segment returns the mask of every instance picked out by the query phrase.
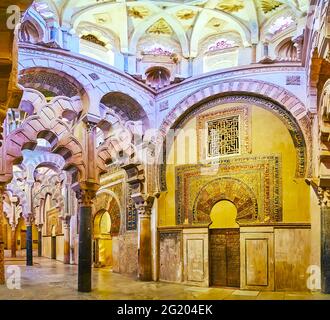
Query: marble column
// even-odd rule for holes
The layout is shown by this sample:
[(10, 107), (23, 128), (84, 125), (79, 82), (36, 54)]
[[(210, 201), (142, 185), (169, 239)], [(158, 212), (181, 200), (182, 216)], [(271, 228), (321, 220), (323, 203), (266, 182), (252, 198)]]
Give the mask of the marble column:
[(16, 257), (16, 227), (14, 223), (11, 227), (11, 257)]
[(322, 293), (329, 294), (330, 292), (330, 188), (317, 186), (317, 191), (319, 199), (319, 203), (321, 207), (321, 289)]
[(269, 57), (269, 44), (268, 42), (264, 42), (263, 45), (264, 53), (264, 57)]
[(32, 229), (33, 219), (32, 215), (28, 215), (30, 216), (26, 217), (26, 253), (26, 265), (29, 266), (33, 266), (33, 240)]
[(252, 44), (252, 52), (251, 63), (253, 64), (257, 63), (257, 44)]
[(92, 228), (92, 200), (95, 196), (95, 191), (91, 190), (81, 190), (77, 192), (77, 196), (79, 203), (79, 238), (78, 261), (78, 291), (83, 292), (90, 292), (92, 289)]
[(43, 225), (41, 224), (39, 224), (38, 227), (38, 257), (42, 257), (42, 229)]
[(194, 72), (193, 68), (194, 58), (190, 57), (188, 60), (188, 76), (191, 77), (193, 76)]
[(3, 199), (5, 188), (6, 187), (2, 184), (0, 184), (0, 285), (5, 283), (5, 276), (4, 257), (4, 244), (3, 225), (3, 214), (4, 216), (3, 207)]
[(97, 191), (99, 188), (99, 172), (96, 163), (97, 156), (96, 143), (96, 123), (91, 121), (92, 120), (87, 117), (82, 120), (85, 122), (85, 127), (83, 131), (83, 138), (85, 170), (84, 175), (86, 180), (83, 180), (73, 184), (72, 188), (76, 193), (79, 204), (79, 238), (78, 261), (78, 291), (83, 292), (90, 292), (92, 289), (92, 203)]
[(140, 280), (145, 281), (152, 281), (152, 261), (151, 238), (151, 211), (153, 200), (153, 198), (149, 198), (142, 203), (135, 204), (137, 209), (139, 218), (139, 245), (138, 268), (138, 276)]
[(99, 250), (99, 238), (95, 238), (94, 243), (94, 266), (95, 268), (99, 268), (100, 267)]
[(34, 222), (33, 207), (33, 192), (34, 180), (31, 179), (26, 181), (25, 189), (27, 201), (26, 212), (22, 212), (25, 217), (26, 227), (27, 228), (26, 235), (26, 265), (28, 266), (32, 266), (33, 264), (33, 245), (32, 230), (32, 226)]
[(330, 294), (330, 189), (326, 188), (319, 188), (319, 196), (321, 208), (321, 287), (322, 293)]
[(63, 227), (64, 231), (64, 264), (70, 264), (70, 216), (64, 219), (64, 223)]

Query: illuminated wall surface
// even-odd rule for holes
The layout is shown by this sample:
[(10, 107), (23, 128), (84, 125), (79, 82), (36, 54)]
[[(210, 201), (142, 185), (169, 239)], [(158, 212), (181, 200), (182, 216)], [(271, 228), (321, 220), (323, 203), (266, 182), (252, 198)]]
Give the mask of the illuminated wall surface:
[[(91, 292), (92, 267), (131, 276), (142, 281), (158, 281), (205, 287), (227, 287), (259, 291), (315, 291), (330, 292), (329, 262), (329, 189), (330, 183), (329, 132), (330, 71), (328, 1), (318, 1), (311, 8), (308, 1), (246, 1), (238, 0), (200, 1), (129, 1), (96, 3), (92, 1), (41, 1), (22, 1), (20, 11), (26, 11), (14, 37), (15, 14), (1, 14), (0, 34), (0, 119), (3, 129), (0, 133), (0, 219), (0, 283), (5, 282), (4, 257), (26, 257), (27, 265), (32, 265), (37, 256), (72, 265), (80, 264), (78, 275), (78, 291)], [(312, 269), (315, 282), (308, 281)]]

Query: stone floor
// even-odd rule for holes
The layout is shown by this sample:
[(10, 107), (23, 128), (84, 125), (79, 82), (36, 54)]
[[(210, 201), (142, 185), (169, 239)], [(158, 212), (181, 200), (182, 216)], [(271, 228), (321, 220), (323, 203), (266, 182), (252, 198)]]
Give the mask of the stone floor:
[(65, 265), (59, 262), (45, 258), (34, 258), (34, 267), (26, 267), (23, 255), (14, 259), (6, 258), (6, 266), (16, 265), (20, 266), (21, 274), (21, 289), (9, 290), (6, 285), (0, 286), (0, 300), (5, 299), (29, 299), (27, 300), (40, 299), (71, 300), (83, 299), (116, 300), (142, 300), (146, 299), (151, 300), (155, 299), (158, 300), (176, 300), (191, 299), (202, 300), (206, 299), (213, 300), (294, 300), (302, 299), (309, 300), (330, 300), (330, 295), (325, 295), (320, 293), (270, 292), (242, 291), (241, 290), (218, 288), (202, 288), (184, 285), (153, 282), (141, 282), (124, 275), (113, 273), (108, 269), (104, 268), (100, 269), (93, 269), (93, 291), (90, 293), (81, 293), (77, 292), (77, 266), (69, 265)]

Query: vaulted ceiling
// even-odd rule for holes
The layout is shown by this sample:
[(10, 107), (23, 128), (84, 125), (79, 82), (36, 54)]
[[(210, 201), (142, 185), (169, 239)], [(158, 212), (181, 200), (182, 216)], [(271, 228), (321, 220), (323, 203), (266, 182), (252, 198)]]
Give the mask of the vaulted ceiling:
[(93, 34), (93, 28), (100, 33), (106, 34), (118, 43), (120, 51), (125, 53), (135, 53), (139, 41), (147, 36), (172, 39), (180, 44), (183, 56), (197, 56), (198, 45), (201, 40), (214, 35), (232, 32), (239, 34), (243, 47), (259, 41), (264, 28), (273, 21), (275, 17), (284, 16), (284, 18), (289, 16), (298, 19), (304, 16), (308, 8), (309, 0), (178, 0), (169, 0), (165, 1), (155, 0), (144, 1), (112, 0), (36, 0), (37, 10), (47, 19), (56, 19), (61, 26), (77, 32), (81, 29), (88, 30)]

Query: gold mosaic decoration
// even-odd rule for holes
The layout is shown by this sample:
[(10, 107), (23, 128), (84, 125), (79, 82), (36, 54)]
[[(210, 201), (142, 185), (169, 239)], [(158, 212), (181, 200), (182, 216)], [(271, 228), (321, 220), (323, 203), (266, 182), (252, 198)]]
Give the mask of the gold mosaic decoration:
[(133, 18), (143, 19), (149, 15), (149, 10), (147, 8), (143, 7), (130, 7), (128, 10), (128, 16), (132, 17)]
[(182, 20), (188, 20), (192, 19), (196, 15), (195, 11), (186, 9), (185, 9), (178, 11), (176, 14), (177, 17)]
[(281, 2), (274, 0), (260, 0), (260, 4), (263, 11), (266, 14), (281, 6), (282, 4)]
[(100, 40), (95, 36), (91, 34), (87, 34), (89, 35), (84, 35), (80, 38), (82, 39), (93, 43), (101, 46), (104, 47), (106, 46), (105, 42), (104, 42)]
[(219, 10), (224, 11), (230, 13), (237, 12), (244, 8), (244, 1), (242, 0), (224, 0), (220, 2), (219, 2), (216, 7)]
[(209, 215), (214, 204), (221, 200), (228, 200), (234, 203), (237, 209), (238, 213), (237, 217), (238, 221), (246, 223), (251, 222), (273, 222), (282, 220), (282, 200), (281, 177), (281, 160), (280, 155), (260, 155), (256, 156), (249, 156), (220, 159), (217, 165), (204, 164), (194, 165), (187, 165), (177, 166), (175, 171), (176, 181), (176, 224), (183, 224), (187, 219), (189, 223), (202, 224), (207, 224), (211, 222)]
[(249, 107), (245, 106), (238, 106), (240, 107), (229, 108), (213, 112), (200, 115), (197, 118), (197, 131), (198, 157), (199, 161), (203, 161), (226, 156), (250, 153), (251, 151), (251, 116)]
[(162, 18), (163, 19), (158, 20), (155, 24), (150, 27), (147, 32), (149, 33), (160, 34), (167, 34), (171, 35), (173, 32), (169, 24)]

